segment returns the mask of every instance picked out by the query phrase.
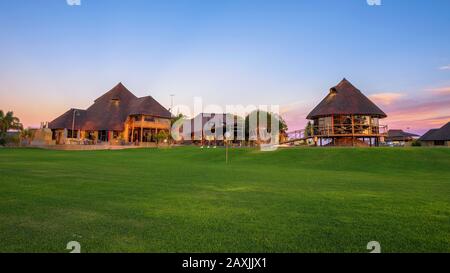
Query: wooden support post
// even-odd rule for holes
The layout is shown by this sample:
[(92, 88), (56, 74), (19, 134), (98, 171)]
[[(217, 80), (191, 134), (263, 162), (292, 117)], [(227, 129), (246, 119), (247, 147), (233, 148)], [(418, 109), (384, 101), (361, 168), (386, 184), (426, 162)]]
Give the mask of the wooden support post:
[(134, 143), (134, 138), (135, 124), (135, 120), (133, 116), (132, 125), (132, 129), (131, 138), (131, 142)]
[(332, 129), (331, 127), (332, 131), (331, 129), (331, 134), (334, 135), (334, 115), (332, 115), (331, 118), (331, 123)]
[(140, 143), (144, 142), (143, 141), (143, 129), (144, 119), (144, 115), (142, 115), (141, 119), (141, 123), (140, 138)]
[(355, 115), (350, 116), (352, 117), (352, 146), (355, 146), (355, 136), (354, 138), (355, 131), (354, 116)]
[(126, 142), (130, 142), (128, 140), (129, 133), (128, 135), (129, 130), (129, 126), (128, 121), (126, 123), (125, 121), (124, 130), (122, 133), (123, 140), (124, 138)]
[(355, 128), (354, 119), (354, 115), (350, 116), (352, 117), (352, 135), (356, 134), (355, 133)]

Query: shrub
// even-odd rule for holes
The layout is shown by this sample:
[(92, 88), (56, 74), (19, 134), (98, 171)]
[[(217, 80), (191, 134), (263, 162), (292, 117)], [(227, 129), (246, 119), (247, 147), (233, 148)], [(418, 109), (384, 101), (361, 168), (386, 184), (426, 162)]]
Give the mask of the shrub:
[(414, 140), (411, 145), (414, 147), (418, 147), (422, 146), (421, 142), (417, 140)]
[(164, 131), (159, 131), (157, 135), (156, 134), (157, 143), (159, 143), (168, 138), (168, 134)]
[(1, 137), (0, 138), (0, 146), (19, 146), (20, 142), (20, 139), (18, 134), (5, 134)]

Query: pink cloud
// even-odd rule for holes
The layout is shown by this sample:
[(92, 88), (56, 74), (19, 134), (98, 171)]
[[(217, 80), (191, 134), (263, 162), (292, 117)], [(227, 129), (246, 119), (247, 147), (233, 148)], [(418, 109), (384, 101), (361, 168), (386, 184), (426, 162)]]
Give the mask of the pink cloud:
[(426, 90), (437, 95), (450, 95), (450, 87), (442, 87), (440, 88), (439, 88), (430, 89)]
[(314, 105), (311, 105), (311, 103), (304, 102), (298, 101), (300, 102), (295, 102), (285, 105), (281, 106), (280, 111), (283, 118), (286, 122), (289, 128), (289, 131), (292, 131), (304, 129), (308, 121), (306, 118), (310, 111), (313, 109)]
[(404, 97), (404, 94), (400, 93), (380, 93), (376, 94), (373, 94), (368, 97), (374, 102), (374, 103), (382, 105), (390, 105)]
[(404, 99), (395, 104), (383, 108), (389, 117), (382, 122), (388, 125), (390, 129), (404, 129), (419, 133), (423, 133), (432, 128), (438, 128), (450, 121), (450, 96), (446, 96), (436, 95), (436, 94), (428, 98), (420, 98), (415, 100), (411, 99)]

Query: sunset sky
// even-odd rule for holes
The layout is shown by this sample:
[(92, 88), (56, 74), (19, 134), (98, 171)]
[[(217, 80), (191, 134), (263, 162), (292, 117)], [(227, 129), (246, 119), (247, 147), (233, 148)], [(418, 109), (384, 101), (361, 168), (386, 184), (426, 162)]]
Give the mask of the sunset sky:
[(40, 121), (50, 121), (70, 108), (86, 108), (99, 96), (121, 81), (137, 96), (151, 95), (166, 107), (170, 107), (170, 94), (175, 94), (174, 103), (192, 106), (194, 97), (201, 97), (204, 104), (280, 105), (283, 114), (291, 130), (303, 128), (309, 111), (325, 97), (329, 89), (345, 77), (374, 101), (388, 114), (389, 118), (382, 122), (392, 128), (422, 133), (428, 129), (440, 127), (450, 120), (450, 0), (382, 0), (382, 6), (369, 6), (365, 0), (151, 0), (81, 0), (81, 6), (68, 6), (65, 0), (0, 0), (0, 110), (13, 110), (26, 126), (39, 126)]

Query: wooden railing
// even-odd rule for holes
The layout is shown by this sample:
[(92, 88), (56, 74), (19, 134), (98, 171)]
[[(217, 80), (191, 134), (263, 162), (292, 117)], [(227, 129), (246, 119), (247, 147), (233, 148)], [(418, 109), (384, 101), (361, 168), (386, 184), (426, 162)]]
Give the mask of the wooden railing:
[(320, 137), (343, 136), (355, 136), (359, 137), (370, 136), (387, 136), (388, 127), (386, 125), (382, 125), (376, 126), (377, 125), (357, 124), (340, 124), (342, 125), (326, 126), (313, 126), (306, 130), (306, 129), (288, 132), (288, 139), (292, 141), (292, 140), (296, 140), (305, 139), (312, 137)]
[(339, 136), (339, 135), (343, 136), (347, 135), (352, 136), (362, 136), (366, 135), (369, 136), (378, 135), (382, 136), (387, 134), (387, 130), (388, 130), (387, 126), (383, 125), (356, 124), (355, 124), (338, 124), (340, 125), (326, 126), (313, 126), (311, 130), (313, 132), (308, 132), (309, 135), (316, 136)]
[(170, 127), (170, 121), (166, 122), (162, 122), (144, 121), (134, 121), (134, 127), (138, 127), (160, 129), (169, 129)]

